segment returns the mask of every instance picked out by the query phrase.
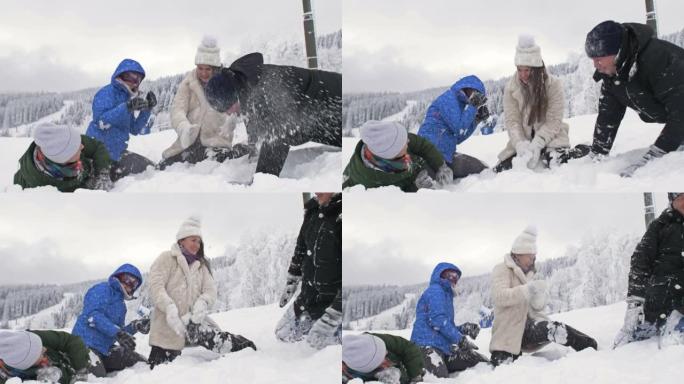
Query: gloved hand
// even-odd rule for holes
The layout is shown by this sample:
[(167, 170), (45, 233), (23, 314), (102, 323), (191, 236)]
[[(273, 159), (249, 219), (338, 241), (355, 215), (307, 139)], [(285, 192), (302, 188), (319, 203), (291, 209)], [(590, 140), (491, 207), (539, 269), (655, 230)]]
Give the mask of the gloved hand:
[(477, 113), (475, 117), (475, 120), (476, 124), (480, 124), (478, 123), (488, 119), (490, 115), (490, 113), (486, 104), (484, 104), (478, 108)]
[(142, 333), (143, 334), (148, 334), (150, 330), (150, 319), (148, 318), (140, 318), (142, 319), (137, 319), (130, 322), (129, 325), (130, 326), (138, 332)]
[(639, 324), (643, 322), (644, 314), (643, 305), (645, 300), (641, 297), (635, 296), (630, 296), (626, 298), (627, 305), (627, 309), (625, 313), (624, 322), (622, 327), (616, 336), (613, 347), (614, 349), (625, 344), (629, 343), (632, 339), (634, 332)]
[(157, 99), (155, 94), (151, 91), (149, 91), (146, 96), (147, 106), (148, 109), (153, 109), (157, 104)]
[(476, 339), (479, 333), (480, 329), (479, 325), (474, 323), (466, 322), (459, 326), (459, 330), (463, 335), (467, 335), (471, 337), (472, 339)]
[(133, 98), (128, 100), (126, 104), (129, 110), (132, 111), (140, 110), (148, 108), (148, 101), (139, 96)]
[(97, 173), (92, 174), (86, 179), (85, 184), (85, 188), (93, 190), (100, 190), (109, 191), (114, 188), (114, 183), (111, 179), (110, 173), (110, 169), (106, 168), (98, 171)]
[(544, 140), (538, 136), (534, 136), (536, 137), (532, 140), (527, 149), (527, 153), (529, 154), (530, 158), (526, 166), (530, 169), (536, 168), (540, 160), (541, 151), (545, 146)]
[(166, 315), (166, 321), (170, 328), (178, 335), (185, 338), (186, 331), (185, 326), (179, 316), (178, 309), (175, 304), (171, 303), (173, 304), (168, 305), (165, 311)]
[(528, 148), (530, 144), (530, 141), (524, 140), (520, 140), (515, 144), (515, 148), (517, 156), (521, 156), (521, 157), (526, 153), (528, 152)]
[(526, 285), (529, 295), (529, 302), (531, 307), (536, 310), (541, 310), (546, 305), (547, 299), (547, 283), (543, 280), (534, 280), (527, 283)]
[(473, 343), (469, 341), (467, 337), (463, 336), (459, 342), (458, 344), (452, 344), (450, 348), (452, 353), (456, 353), (465, 351), (474, 350), (478, 350), (479, 348), (478, 346)]
[(241, 335), (231, 334), (231, 340), (232, 346), (230, 351), (233, 352), (241, 350), (245, 348), (251, 348), (256, 351), (257, 349), (254, 343), (250, 340)]
[(62, 371), (58, 367), (52, 366), (47, 366), (45, 367), (41, 367), (36, 370), (36, 380), (40, 382), (51, 383), (58, 383), (62, 376)]
[(474, 89), (468, 99), (468, 104), (476, 108), (478, 108), (486, 104), (487, 102), (487, 98), (480, 92)]
[(620, 172), (620, 177), (632, 177), (635, 171), (645, 165), (650, 161), (654, 159), (659, 158), (663, 156), (668, 153), (654, 145), (651, 145), (646, 153), (639, 159), (625, 168)]
[(381, 370), (375, 373), (375, 378), (380, 382), (384, 384), (400, 384), (401, 374), (401, 370), (397, 367), (388, 367)]
[(78, 382), (88, 382), (88, 373), (87, 368), (83, 368), (75, 372), (71, 379), (69, 384), (74, 384)]
[(328, 307), (322, 317), (317, 320), (313, 325), (307, 337), (307, 341), (313, 348), (320, 349), (324, 348), (326, 346), (336, 343), (336, 332), (337, 332), (342, 320), (342, 313), (332, 308)]
[(285, 288), (282, 293), (280, 298), (279, 305), (282, 309), (290, 300), (294, 295), (300, 282), (302, 277), (293, 275), (288, 272)]
[(205, 300), (201, 299), (197, 299), (194, 303), (191, 314), (190, 321), (199, 324), (203, 323), (202, 322), (208, 314), (208, 305)]
[(122, 330), (119, 330), (116, 335), (116, 339), (120, 346), (126, 349), (131, 351), (135, 350), (136, 344), (135, 340), (131, 335), (126, 332)]
[(437, 185), (434, 179), (431, 178), (427, 170), (423, 168), (418, 174), (414, 182), (415, 186), (419, 189), (435, 189)]
[(446, 162), (441, 165), (436, 174), (436, 181), (442, 185), (448, 185), (452, 183), (453, 181), (453, 171)]
[(180, 130), (179, 135), (180, 144), (183, 149), (186, 149), (192, 145), (196, 141), (199, 134), (200, 126), (199, 124), (190, 124), (189, 126)]

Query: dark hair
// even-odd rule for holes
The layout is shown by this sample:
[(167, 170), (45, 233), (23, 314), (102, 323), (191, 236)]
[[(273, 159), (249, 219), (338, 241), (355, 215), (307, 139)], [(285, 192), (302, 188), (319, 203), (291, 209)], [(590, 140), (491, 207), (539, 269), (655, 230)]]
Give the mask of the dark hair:
[[(213, 276), (213, 274), (210, 261), (206, 258), (204, 251), (204, 243), (202, 239), (200, 237), (200, 247), (198, 251), (196, 256), (197, 256), (200, 263), (206, 267), (209, 273)], [(183, 239), (181, 239), (177, 241), (177, 243), (180, 247), (182, 247), (180, 243)]]
[(523, 105), (523, 110), (528, 106), (530, 106), (530, 112), (527, 124), (532, 127), (535, 122), (544, 123), (548, 106), (548, 99), (546, 89), (546, 85), (548, 78), (548, 74), (545, 66), (542, 62), (542, 67), (530, 67), (530, 76), (527, 84), (522, 83)]

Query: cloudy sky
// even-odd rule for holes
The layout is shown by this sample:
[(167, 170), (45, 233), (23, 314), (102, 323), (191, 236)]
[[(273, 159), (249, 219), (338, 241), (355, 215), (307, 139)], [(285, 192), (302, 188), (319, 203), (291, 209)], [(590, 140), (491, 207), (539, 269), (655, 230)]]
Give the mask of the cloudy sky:
[[(345, 193), (345, 221), (343, 229), (343, 284), (395, 284), (400, 285), (426, 282), (437, 262), (446, 261), (456, 263), (468, 276), (489, 273), (494, 266), (502, 261), (503, 255), (509, 251), (514, 240), (528, 224), (535, 224), (538, 230), (538, 261), (563, 256), (568, 246), (579, 244), (583, 237), (591, 233), (632, 233), (640, 235), (645, 231), (643, 215), (643, 194), (520, 194), (504, 193), (456, 194), (452, 193), (406, 194), (368, 193)], [(667, 198), (665, 193), (659, 193), (655, 195), (657, 215), (666, 208)]]
[[(302, 2), (298, 0), (261, 0), (239, 1), (211, 0), (200, 1), (182, 0), (147, 0), (143, 1), (119, 0), (113, 3), (85, 0), (68, 0), (64, 1), (36, 0), (29, 2), (17, 0), (2, 0), (0, 16), (0, 91), (57, 91), (74, 90), (106, 84), (118, 63), (128, 57), (141, 61), (150, 79), (185, 72), (193, 67), (196, 48), (204, 35), (209, 34), (217, 38), (224, 60), (230, 62), (237, 57), (245, 41), (259, 41), (286, 36), (303, 39)], [(342, 25), (341, 0), (312, 0), (316, 19), (316, 33), (323, 34), (339, 30)]]
[[(535, 36), (546, 64), (553, 64), (565, 61), (571, 52), (583, 53), (584, 40), (588, 31), (601, 21), (611, 19), (621, 22), (645, 22), (645, 0), (517, 0), (513, 1), (497, 0), (458, 1), (448, 0), (374, 0), (345, 0), (343, 8), (344, 52), (344, 71), (343, 84), (345, 92), (371, 91), (409, 91), (453, 84), (460, 76), (473, 73), (484, 79), (494, 79), (510, 75), (515, 71), (513, 61), (518, 35), (531, 34)], [(660, 34), (666, 34), (681, 31), (684, 27), (684, 0), (656, 0)]]
[(0, 284), (31, 283), (56, 283), (75, 282), (106, 277), (122, 263), (131, 262), (145, 272), (157, 256), (172, 245), (180, 225), (189, 215), (198, 214), (201, 218), (206, 254), (211, 257), (223, 255), (228, 245), (239, 246), (243, 235), (265, 231), (277, 233), (290, 232), (296, 235), (303, 218), (301, 194), (175, 194), (72, 194), (32, 193), (28, 194), (3, 194), (0, 198), (0, 259), (3, 263)]

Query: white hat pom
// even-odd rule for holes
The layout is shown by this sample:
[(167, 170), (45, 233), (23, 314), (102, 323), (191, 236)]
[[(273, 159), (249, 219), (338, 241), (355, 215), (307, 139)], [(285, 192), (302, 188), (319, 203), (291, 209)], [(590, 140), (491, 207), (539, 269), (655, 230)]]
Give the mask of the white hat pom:
[(202, 40), (202, 46), (209, 48), (215, 48), (217, 45), (217, 40), (215, 37), (207, 35), (205, 35)]
[(524, 34), (520, 34), (518, 38), (518, 47), (523, 48), (530, 48), (534, 46), (535, 44), (535, 40), (533, 36), (532, 35)]

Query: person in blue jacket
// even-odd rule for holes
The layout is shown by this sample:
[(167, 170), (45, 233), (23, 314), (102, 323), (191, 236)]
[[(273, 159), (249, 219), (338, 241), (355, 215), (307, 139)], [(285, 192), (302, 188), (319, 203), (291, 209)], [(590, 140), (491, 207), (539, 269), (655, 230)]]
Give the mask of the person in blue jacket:
[(157, 104), (156, 97), (153, 92), (148, 92), (144, 98), (139, 90), (139, 86), (145, 76), (144, 68), (136, 61), (131, 59), (125, 59), (118, 65), (111, 78), (111, 82), (96, 93), (92, 103), (93, 119), (86, 130), (86, 135), (104, 143), (114, 164), (112, 168), (112, 179), (116, 180), (127, 175), (144, 171), (148, 165), (154, 165), (150, 160), (140, 155), (127, 150), (130, 134), (137, 135), (144, 135), (150, 132), (149, 120), (152, 108)]
[(138, 332), (148, 334), (150, 327), (149, 318), (138, 319), (124, 326), (127, 309), (124, 300), (132, 300), (135, 292), (140, 286), (143, 280), (140, 271), (134, 266), (130, 264), (124, 264), (111, 274), (107, 282), (98, 283), (89, 289), (84, 297), (83, 312), (79, 315), (71, 334), (81, 337), (87, 347), (99, 357), (101, 364), (93, 363), (93, 373), (97, 376), (103, 376), (107, 373), (124, 369), (132, 366), (138, 362), (147, 362), (143, 356), (135, 352), (136, 343), (132, 335)]
[(417, 304), (416, 311), (416, 317), (411, 336), (411, 341), (420, 347), (424, 357), (426, 370), (440, 378), (448, 377), (448, 373), (465, 370), (481, 362), (488, 362), (487, 358), (475, 351), (478, 347), (471, 343), (466, 337), (476, 338), (480, 329), (476, 323), (465, 323), (457, 327), (454, 322), (453, 292), (461, 275), (461, 270), (454, 264), (443, 262), (434, 267), (428, 287), (422, 294)]
[(479, 123), (489, 118), (489, 112), (487, 106), (486, 91), (483, 83), (478, 77), (471, 75), (459, 80), (436, 99), (428, 107), (424, 121), (418, 131), (418, 135), (427, 139), (439, 150), (447, 163), (452, 168), (455, 179), (465, 177), (471, 174), (477, 174), (487, 168), (486, 164), (474, 157), (456, 152), (457, 145), (461, 143), (471, 136)]

